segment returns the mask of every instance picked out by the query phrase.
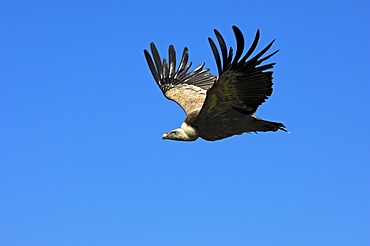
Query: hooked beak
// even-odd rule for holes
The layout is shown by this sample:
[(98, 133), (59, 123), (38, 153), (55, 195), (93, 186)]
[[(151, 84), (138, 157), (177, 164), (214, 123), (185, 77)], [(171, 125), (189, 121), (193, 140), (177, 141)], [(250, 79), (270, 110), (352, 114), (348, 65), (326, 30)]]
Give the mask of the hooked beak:
[(163, 141), (164, 140), (167, 139), (168, 134), (166, 133), (165, 132), (162, 136)]

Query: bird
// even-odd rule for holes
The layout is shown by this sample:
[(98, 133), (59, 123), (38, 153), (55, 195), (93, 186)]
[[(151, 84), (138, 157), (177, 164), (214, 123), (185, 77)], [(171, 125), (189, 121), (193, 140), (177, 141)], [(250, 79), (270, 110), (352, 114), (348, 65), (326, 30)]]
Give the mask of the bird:
[(175, 102), (184, 110), (186, 117), (180, 128), (164, 133), (161, 138), (165, 140), (194, 141), (200, 138), (209, 141), (214, 141), (249, 132), (265, 132), (281, 130), (287, 132), (286, 127), (281, 123), (264, 120), (254, 115), (257, 109), (272, 93), (272, 69), (276, 63), (262, 64), (278, 52), (277, 50), (268, 55), (265, 55), (275, 41), (275, 38), (263, 49), (255, 55), (251, 57), (255, 50), (260, 38), (260, 31), (257, 29), (254, 39), (248, 50), (244, 53), (245, 42), (244, 37), (240, 29), (234, 25), (232, 29), (236, 40), (236, 49), (235, 56), (232, 46), (228, 50), (224, 39), (218, 30), (214, 29), (214, 33), (218, 43), (219, 49), (212, 38), (208, 39), (217, 66), (218, 76), (212, 75), (209, 68), (204, 68), (204, 62), (193, 70), (189, 69), (193, 63), (189, 61), (189, 52), (187, 46), (183, 50), (179, 65), (176, 69), (176, 54), (173, 44), (168, 47), (168, 63), (165, 58), (162, 60), (154, 43), (150, 43), (151, 56), (148, 50), (144, 49), (144, 54), (152, 76), (166, 98)]

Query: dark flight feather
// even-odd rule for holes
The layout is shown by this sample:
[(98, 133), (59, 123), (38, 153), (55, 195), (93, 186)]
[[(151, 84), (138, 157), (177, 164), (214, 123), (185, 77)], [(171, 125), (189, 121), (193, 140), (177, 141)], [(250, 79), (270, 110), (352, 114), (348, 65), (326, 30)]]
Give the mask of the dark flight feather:
[(209, 43), (211, 47), (212, 52), (213, 52), (216, 63), (218, 69), (218, 73), (221, 74), (222, 70), (221, 60), (220, 55), (217, 48), (215, 44), (211, 38), (208, 38)]
[(259, 28), (257, 31), (253, 42), (249, 49), (244, 56), (240, 61), (241, 62), (245, 62), (254, 51), (256, 48), (260, 37), (260, 33)]

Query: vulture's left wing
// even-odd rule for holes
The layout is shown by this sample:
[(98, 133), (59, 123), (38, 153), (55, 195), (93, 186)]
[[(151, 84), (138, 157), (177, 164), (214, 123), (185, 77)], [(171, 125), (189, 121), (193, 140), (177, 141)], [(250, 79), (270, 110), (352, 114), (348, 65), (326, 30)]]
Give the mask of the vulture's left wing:
[[(261, 51), (253, 57), (247, 60), (254, 51), (257, 45), (260, 35), (258, 30), (251, 46), (242, 58), (244, 51), (244, 39), (240, 30), (235, 26), (232, 27), (237, 41), (237, 49), (234, 57), (232, 47), (228, 51), (224, 40), (220, 33), (216, 30), (214, 30), (217, 39), (220, 46), (221, 54), (219, 52), (213, 40), (209, 38), (209, 40), (217, 65), (219, 76), (217, 80), (214, 84), (207, 92), (207, 97), (199, 114), (197, 119), (199, 126), (203, 132), (216, 133), (223, 137), (229, 136), (235, 134), (238, 130), (239, 119), (242, 117), (248, 117), (254, 114), (257, 109), (272, 93), (272, 71), (267, 71), (273, 67), (275, 63), (259, 65), (279, 51), (276, 51), (266, 56), (262, 57), (270, 48), (274, 41), (269, 44)], [(235, 121), (235, 126), (229, 126), (233, 128), (229, 133), (221, 123), (228, 121)], [(244, 126), (242, 131), (246, 131)]]
[(169, 62), (165, 59), (161, 60), (160, 56), (154, 44), (150, 44), (153, 59), (147, 50), (144, 50), (145, 57), (151, 72), (160, 89), (161, 89), (166, 98), (174, 101), (181, 106), (187, 115), (192, 112), (201, 108), (204, 102), (206, 95), (206, 91), (212, 86), (216, 79), (216, 77), (208, 73), (210, 69), (203, 69), (205, 63), (203, 63), (192, 71), (188, 72), (192, 64), (191, 61), (188, 65), (188, 49), (184, 48), (181, 60), (179, 66), (176, 71), (176, 54), (173, 46), (169, 45)]
[(203, 113), (209, 112), (222, 106), (228, 107), (229, 110), (234, 109), (246, 114), (252, 115), (257, 109), (272, 93), (272, 71), (265, 71), (274, 67), (275, 62), (263, 65), (259, 65), (279, 51), (276, 51), (269, 55), (262, 57), (269, 49), (273, 45), (274, 40), (261, 51), (249, 60), (247, 60), (254, 51), (257, 45), (260, 35), (258, 29), (251, 47), (241, 59), (244, 49), (244, 39), (240, 30), (236, 26), (232, 26), (234, 31), (237, 43), (236, 55), (233, 59), (233, 51), (231, 47), (228, 52), (224, 39), (218, 31), (214, 30), (221, 49), (221, 56), (213, 40), (209, 38), (210, 44), (215, 57), (219, 74), (219, 77), (213, 86), (207, 91), (207, 98), (202, 109)]

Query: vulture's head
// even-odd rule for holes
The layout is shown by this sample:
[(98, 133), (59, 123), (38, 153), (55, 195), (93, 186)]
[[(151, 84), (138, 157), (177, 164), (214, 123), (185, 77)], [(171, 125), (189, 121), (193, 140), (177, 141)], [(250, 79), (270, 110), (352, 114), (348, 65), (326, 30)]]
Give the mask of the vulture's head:
[(198, 137), (198, 132), (192, 127), (188, 125), (185, 123), (183, 123), (180, 128), (175, 129), (162, 135), (162, 139), (174, 140), (179, 141), (195, 141), (199, 136)]

